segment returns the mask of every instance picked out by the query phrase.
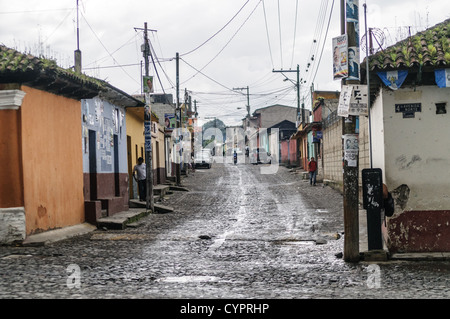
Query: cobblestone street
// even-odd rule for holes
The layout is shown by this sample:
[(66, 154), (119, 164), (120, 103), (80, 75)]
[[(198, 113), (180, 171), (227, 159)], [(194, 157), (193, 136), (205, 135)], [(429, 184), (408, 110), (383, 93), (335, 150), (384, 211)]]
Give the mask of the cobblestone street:
[(348, 298), (357, 299), (380, 298), (415, 298), (446, 299), (450, 297), (450, 261), (391, 261), (375, 263), (362, 262), (355, 264), (345, 262), (335, 254), (343, 251), (343, 229), (342, 196), (330, 187), (312, 186), (298, 174), (294, 174), (284, 167), (280, 167), (276, 174), (261, 174), (262, 165), (246, 165), (216, 164), (210, 169), (198, 169), (183, 180), (183, 184), (190, 192), (175, 192), (167, 197), (163, 204), (176, 208), (173, 213), (149, 215), (140, 220), (137, 227), (129, 227), (124, 230), (96, 230), (88, 234), (39, 247), (0, 247), (0, 298), (79, 298), (94, 299), (124, 298), (267, 299)]

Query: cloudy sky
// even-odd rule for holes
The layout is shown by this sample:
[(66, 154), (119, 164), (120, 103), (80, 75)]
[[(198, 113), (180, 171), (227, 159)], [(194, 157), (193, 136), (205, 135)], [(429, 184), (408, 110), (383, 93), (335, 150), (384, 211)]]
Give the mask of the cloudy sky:
[[(79, 0), (79, 31), (84, 73), (107, 81), (116, 87), (130, 94), (139, 94), (141, 90), (143, 33), (144, 23), (148, 25), (150, 42), (153, 50), (154, 67), (152, 62), (149, 73), (155, 77), (155, 92), (176, 94), (176, 52), (180, 57), (180, 98), (182, 102), (186, 88), (197, 103), (200, 118), (218, 117), (228, 125), (238, 125), (246, 112), (248, 86), (251, 110), (275, 104), (296, 106), (296, 72), (279, 73), (272, 70), (295, 70), (299, 64), (301, 83), (301, 99), (308, 108), (311, 104), (310, 91), (313, 84), (316, 90), (339, 90), (340, 82), (332, 79), (331, 39), (340, 35), (340, 0), (144, 0)], [(55, 59), (61, 67), (73, 67), (73, 53), (77, 46), (77, 0), (0, 0), (0, 43), (20, 51)], [(359, 0), (361, 37), (365, 26), (363, 4), (367, 5), (367, 26), (379, 29), (378, 36), (384, 38), (384, 47), (425, 29), (450, 18), (450, 0)], [(366, 55), (362, 50), (361, 59)]]

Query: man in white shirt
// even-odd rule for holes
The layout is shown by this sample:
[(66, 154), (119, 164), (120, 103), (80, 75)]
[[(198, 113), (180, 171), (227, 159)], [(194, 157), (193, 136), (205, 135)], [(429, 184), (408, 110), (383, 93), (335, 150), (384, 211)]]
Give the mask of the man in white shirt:
[(133, 177), (137, 182), (138, 183), (139, 195), (141, 201), (146, 201), (146, 165), (142, 157), (138, 157), (138, 163), (134, 166), (133, 173)]

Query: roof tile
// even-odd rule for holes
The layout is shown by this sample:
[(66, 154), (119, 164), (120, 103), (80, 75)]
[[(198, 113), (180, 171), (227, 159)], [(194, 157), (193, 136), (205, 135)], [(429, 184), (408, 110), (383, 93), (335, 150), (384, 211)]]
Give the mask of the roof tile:
[(402, 69), (416, 67), (421, 65), (438, 68), (450, 66), (450, 18), (435, 26), (397, 43), (369, 57), (369, 67), (371, 71), (395, 69)]

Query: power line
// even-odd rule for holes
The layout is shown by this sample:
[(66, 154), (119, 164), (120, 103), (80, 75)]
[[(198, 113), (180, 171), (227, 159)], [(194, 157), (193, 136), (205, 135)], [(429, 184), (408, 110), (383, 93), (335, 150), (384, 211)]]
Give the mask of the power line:
[(273, 69), (274, 67), (272, 52), (272, 49), (271, 49), (269, 33), (268, 28), (267, 18), (266, 13), (265, 4), (264, 0), (262, 1), (263, 5), (264, 19), (265, 22), (266, 32), (268, 43), (270, 56), (272, 67)]
[(181, 83), (182, 84), (186, 83), (207, 67), (213, 61), (217, 58), (234, 38), (237, 34), (242, 28), (250, 18), (253, 14), (261, 2), (263, 0), (259, 0), (259, 1), (255, 7), (244, 21), (237, 30), (228, 41), (216, 55), (205, 65), (195, 74), (188, 79)]
[(214, 34), (201, 44), (197, 47), (193, 49), (192, 50), (180, 55), (180, 56), (184, 56), (189, 54), (197, 50), (208, 42), (212, 39), (230, 24), (236, 17), (244, 8), (248, 3), (251, 0), (247, 0), (244, 4), (232, 18), (220, 29)]
[(296, 34), (297, 27), (298, 9), (298, 0), (296, 0), (295, 18), (294, 29), (293, 45), (292, 50), (291, 67), (292, 69), (293, 63), (295, 50)]
[(195, 67), (190, 64), (185, 60), (181, 58), (180, 59), (180, 60), (187, 64), (190, 67), (207, 78), (217, 84), (221, 86), (230, 91), (232, 91), (232, 89), (227, 87), (224, 85), (213, 79), (205, 74), (201, 72), (202, 71), (195, 68)]
[(118, 68), (133, 66), (137, 66), (141, 64), (139, 63), (134, 63), (132, 64), (126, 64), (118, 65), (104, 66), (100, 66), (88, 68), (82, 68), (85, 70), (92, 70), (101, 69)]
[(126, 71), (117, 61), (109, 51), (100, 39), (91, 26), (84, 15), (82, 14), (81, 14), (84, 20), (94, 35), (105, 50), (113, 60), (114, 62), (118, 64), (118, 65), (124, 72), (124, 73), (128, 75), (132, 80), (140, 85), (140, 83)]
[[(332, 2), (329, 18), (327, 27), (325, 35), (325, 39), (326, 39), (328, 32), (330, 24), (332, 14), (334, 5), (334, 0)], [(317, 69), (316, 67), (316, 71), (312, 80), (313, 83), (317, 74), (317, 72), (319, 68), (323, 52), (325, 43), (325, 41), (324, 39), (321, 53), (319, 59)]]
[(51, 12), (66, 11), (70, 11), (74, 9), (72, 8), (63, 8), (61, 9), (51, 9), (33, 10), (14, 11), (12, 11), (0, 12), (1, 15), (8, 14), (15, 14), (32, 13), (36, 13)]
[(283, 67), (283, 59), (282, 42), (281, 25), (280, 8), (280, 1), (278, 0), (278, 15), (279, 33), (280, 47), (280, 51), (281, 67)]

